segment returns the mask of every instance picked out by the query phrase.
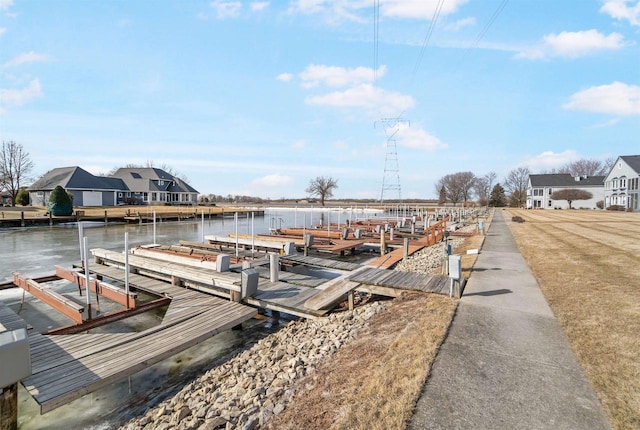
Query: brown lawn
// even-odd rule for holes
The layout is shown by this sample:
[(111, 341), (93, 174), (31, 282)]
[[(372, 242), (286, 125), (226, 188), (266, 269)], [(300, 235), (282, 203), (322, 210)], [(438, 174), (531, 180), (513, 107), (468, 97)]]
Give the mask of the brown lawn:
[(530, 211), (509, 209), (507, 220), (516, 214), (526, 221), (510, 225), (521, 251), (537, 279), (543, 292), (560, 323), (585, 373), (595, 390), (613, 427), (617, 429), (640, 428), (640, 214), (599, 211)]

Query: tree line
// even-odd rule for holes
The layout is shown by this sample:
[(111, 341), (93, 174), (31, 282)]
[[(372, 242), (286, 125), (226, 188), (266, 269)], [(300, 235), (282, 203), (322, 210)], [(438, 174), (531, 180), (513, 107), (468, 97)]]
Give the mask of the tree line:
[[(436, 182), (435, 191), (438, 196), (438, 202), (441, 206), (446, 203), (467, 205), (471, 200), (482, 206), (504, 206), (521, 207), (525, 205), (527, 196), (527, 190), (529, 177), (532, 173), (528, 167), (518, 167), (508, 172), (501, 183), (497, 181), (497, 174), (493, 172), (478, 176), (469, 171), (461, 172), (445, 175)], [(609, 158), (605, 161), (584, 158), (567, 163), (561, 167), (549, 170), (543, 170), (538, 174), (554, 174), (558, 173), (569, 174), (574, 177), (606, 176), (615, 163), (615, 158)], [(570, 207), (573, 200), (582, 200), (592, 198), (584, 193), (564, 193), (555, 196), (557, 200), (568, 200)]]
[[(507, 206), (520, 207), (525, 204), (529, 175), (533, 174), (528, 167), (518, 167), (510, 171), (501, 182), (497, 182), (497, 175), (494, 171), (479, 176), (469, 170), (445, 175), (436, 182), (435, 188), (439, 205), (450, 204), (468, 204), (473, 201), (482, 206)], [(35, 166), (23, 145), (13, 141), (3, 142), (0, 151), (0, 191), (8, 191), (12, 206), (18, 203), (26, 206), (29, 202), (25, 184), (32, 180), (31, 172)], [(583, 158), (553, 169), (541, 171), (540, 174), (565, 173), (575, 176), (602, 176), (608, 174), (616, 160), (612, 158), (603, 161), (595, 159)], [(333, 192), (338, 186), (338, 180), (330, 177), (320, 176), (311, 180), (305, 191), (311, 196), (317, 196), (323, 206), (326, 199), (333, 196)], [(199, 201), (203, 203), (216, 203), (220, 202), (235, 203), (264, 203), (264, 198), (242, 195), (224, 195), (209, 194), (200, 196)], [(187, 176), (164, 164), (158, 167), (176, 177), (188, 182)], [(145, 165), (130, 164), (124, 167), (156, 167), (153, 161), (147, 161)], [(578, 196), (571, 194), (570, 198), (577, 200), (583, 199), (584, 195)], [(110, 173), (114, 173), (119, 168), (114, 168)]]

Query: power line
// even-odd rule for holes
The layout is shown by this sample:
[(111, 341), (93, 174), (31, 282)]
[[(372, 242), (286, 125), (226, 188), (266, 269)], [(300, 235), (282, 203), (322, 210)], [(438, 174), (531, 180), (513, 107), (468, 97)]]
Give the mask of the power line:
[(503, 0), (500, 4), (496, 9), (490, 18), (474, 41), (467, 49), (467, 51), (476, 47), (493, 23), (504, 9), (506, 6), (509, 0)]
[(436, 6), (426, 35), (413, 71), (411, 80), (413, 80), (418, 70), (424, 56), (424, 54), (431, 38), (432, 34), (441, 11), (444, 4), (444, 0), (440, 0)]

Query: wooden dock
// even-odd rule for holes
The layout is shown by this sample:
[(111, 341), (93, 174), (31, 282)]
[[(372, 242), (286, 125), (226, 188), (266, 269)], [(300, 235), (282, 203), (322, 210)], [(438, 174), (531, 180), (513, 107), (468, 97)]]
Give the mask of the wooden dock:
[(374, 293), (390, 297), (397, 297), (404, 291), (418, 291), (442, 294), (449, 294), (449, 278), (445, 276), (424, 274), (420, 273), (380, 269), (368, 267), (349, 277), (350, 281), (361, 284), (357, 289), (358, 291)]
[[(171, 297), (171, 302), (161, 323), (149, 329), (133, 333), (54, 335), (49, 336), (36, 333), (28, 335), (31, 350), (32, 376), (21, 382), (40, 406), (41, 413), (45, 413), (82, 396), (131, 375), (209, 338), (216, 334), (240, 324), (256, 315), (258, 310), (244, 305), (176, 286), (135, 274), (130, 274), (130, 285), (134, 288), (146, 291), (161, 297)], [(101, 266), (101, 274), (117, 281), (124, 276), (124, 272), (116, 268)], [(0, 322), (11, 319), (6, 307), (0, 303)]]

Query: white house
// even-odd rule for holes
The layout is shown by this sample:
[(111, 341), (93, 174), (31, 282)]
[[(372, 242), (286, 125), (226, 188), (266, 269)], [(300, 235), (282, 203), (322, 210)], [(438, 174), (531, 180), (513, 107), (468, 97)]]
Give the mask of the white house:
[(639, 185), (640, 171), (640, 155), (633, 155), (629, 156), (619, 156), (609, 173), (604, 179), (605, 205), (607, 208), (614, 205), (621, 206), (635, 212), (640, 212), (640, 206), (639, 197), (640, 189)]
[(526, 207), (529, 209), (569, 209), (569, 203), (565, 200), (552, 200), (551, 195), (555, 192), (564, 189), (575, 189), (587, 191), (592, 194), (592, 198), (585, 200), (579, 200), (572, 202), (572, 208), (580, 208), (597, 209), (597, 202), (604, 200), (604, 176), (594, 176), (590, 177), (580, 176), (574, 177), (569, 174), (535, 174), (529, 176), (527, 191), (527, 203)]

